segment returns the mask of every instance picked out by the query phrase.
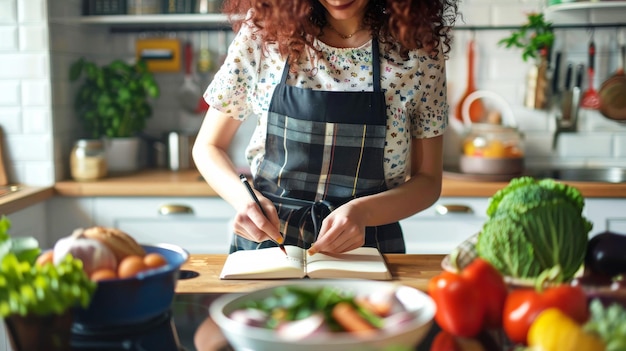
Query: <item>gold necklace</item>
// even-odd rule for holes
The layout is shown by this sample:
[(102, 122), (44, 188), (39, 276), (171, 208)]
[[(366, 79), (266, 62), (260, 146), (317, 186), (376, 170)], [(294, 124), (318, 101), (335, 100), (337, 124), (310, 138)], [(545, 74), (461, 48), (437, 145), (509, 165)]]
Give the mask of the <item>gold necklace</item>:
[(328, 27), (337, 34), (343, 39), (345, 40), (350, 39), (354, 35), (364, 29), (363, 25), (362, 27), (361, 25), (356, 31), (351, 34), (347, 35), (345, 35), (336, 30), (330, 23), (328, 23)]

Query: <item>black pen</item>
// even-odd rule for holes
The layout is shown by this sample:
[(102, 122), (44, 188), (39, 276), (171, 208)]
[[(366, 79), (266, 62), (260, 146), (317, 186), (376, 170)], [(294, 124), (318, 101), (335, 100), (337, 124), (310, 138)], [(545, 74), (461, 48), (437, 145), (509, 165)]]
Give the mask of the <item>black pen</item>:
[[(257, 197), (248, 181), (246, 176), (244, 174), (240, 174), (240, 178), (241, 182), (245, 185), (247, 190), (251, 197), (255, 202), (265, 217), (267, 218), (267, 215), (264, 210), (260, 202)], [(288, 255), (284, 246), (284, 244), (280, 243), (279, 244), (279, 248), (286, 254), (284, 255)]]

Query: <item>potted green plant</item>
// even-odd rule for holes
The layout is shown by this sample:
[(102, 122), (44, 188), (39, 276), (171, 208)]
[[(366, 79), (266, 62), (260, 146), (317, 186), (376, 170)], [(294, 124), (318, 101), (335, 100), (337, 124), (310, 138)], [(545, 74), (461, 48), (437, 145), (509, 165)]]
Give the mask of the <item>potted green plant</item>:
[(555, 40), (552, 23), (546, 20), (542, 13), (529, 13), (527, 16), (527, 22), (511, 33), (509, 36), (502, 39), (497, 43), (508, 48), (522, 49), (522, 60), (525, 62), (531, 59), (538, 59), (547, 55)]
[(30, 237), (12, 238), (7, 234), (11, 223), (6, 216), (1, 216), (0, 225), (0, 315), (4, 320), (13, 351), (70, 351), (70, 341), (73, 310), (77, 308), (87, 308), (96, 289), (96, 283), (91, 281), (83, 269), (82, 261), (76, 259), (69, 255), (58, 264), (37, 262), (41, 252), (37, 240)]
[(525, 101), (525, 106), (539, 109), (546, 108), (548, 103), (548, 65), (547, 58), (555, 39), (552, 23), (546, 20), (542, 13), (528, 13), (526, 22), (508, 36), (500, 40), (497, 44), (513, 49), (521, 50), (522, 54), (521, 57), (524, 63), (532, 59), (534, 63), (528, 75), (527, 86), (527, 91)]
[[(144, 60), (138, 60), (133, 63), (128, 63), (119, 59), (105, 65), (99, 65), (82, 57), (70, 66), (70, 82), (82, 81), (76, 92), (74, 100), (74, 110), (81, 121), (89, 138), (95, 139), (102, 138), (110, 139), (107, 143), (107, 158), (109, 170), (114, 172), (131, 171), (135, 170), (138, 164), (137, 154), (139, 142), (138, 133), (145, 129), (147, 121), (152, 115), (151, 99), (157, 98), (160, 94), (159, 86)], [(115, 143), (129, 144), (135, 150), (131, 151), (117, 150)], [(126, 161), (114, 159), (118, 156), (129, 155), (130, 160)]]

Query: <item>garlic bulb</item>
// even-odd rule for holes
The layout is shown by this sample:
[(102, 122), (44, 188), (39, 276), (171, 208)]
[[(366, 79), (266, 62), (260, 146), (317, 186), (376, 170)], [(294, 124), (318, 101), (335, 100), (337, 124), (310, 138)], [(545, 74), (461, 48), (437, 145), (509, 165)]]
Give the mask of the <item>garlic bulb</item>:
[(77, 229), (69, 236), (59, 239), (55, 244), (53, 251), (53, 261), (55, 265), (62, 261), (65, 256), (69, 254), (83, 262), (83, 269), (89, 275), (96, 270), (104, 268), (108, 268), (116, 271), (118, 262), (112, 251), (105, 245), (98, 240), (87, 238), (82, 235), (82, 229)]

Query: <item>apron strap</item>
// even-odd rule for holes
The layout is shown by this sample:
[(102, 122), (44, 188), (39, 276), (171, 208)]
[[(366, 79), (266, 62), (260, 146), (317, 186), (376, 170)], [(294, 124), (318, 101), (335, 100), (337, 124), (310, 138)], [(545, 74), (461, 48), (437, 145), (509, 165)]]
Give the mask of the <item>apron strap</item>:
[[(373, 37), (372, 42), (372, 49), (373, 81), (373, 92), (381, 92), (380, 73), (379, 43), (377, 39)], [(290, 69), (290, 66), (287, 58), (282, 74), (280, 83), (285, 84), (287, 79), (288, 74)]]
[(373, 80), (374, 92), (381, 92), (380, 73), (380, 67), (379, 48), (379, 44), (377, 38), (372, 38), (372, 42), (373, 76)]

